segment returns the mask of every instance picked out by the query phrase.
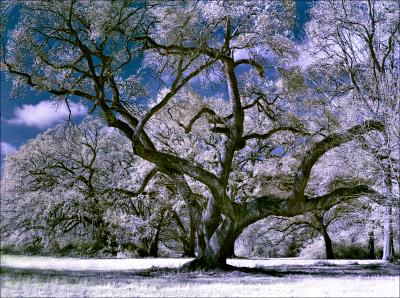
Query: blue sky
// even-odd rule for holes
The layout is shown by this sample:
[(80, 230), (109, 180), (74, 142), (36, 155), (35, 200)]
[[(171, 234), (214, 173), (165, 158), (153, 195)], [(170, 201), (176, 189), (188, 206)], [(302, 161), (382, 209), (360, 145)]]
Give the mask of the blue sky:
[[(14, 98), (11, 95), (12, 82), (8, 80), (3, 72), (0, 72), (1, 86), (0, 85), (1, 103), (1, 108), (0, 112), (1, 116), (0, 129), (1, 151), (1, 160), (3, 161), (5, 155), (10, 152), (14, 151), (28, 140), (64, 121), (68, 120), (68, 108), (62, 103), (55, 105), (48, 93), (29, 90), (22, 94), (20, 94)], [(308, 15), (307, 11), (313, 2), (312, 0), (296, 0), (297, 20), (295, 31), (295, 38), (299, 43), (304, 35), (304, 24), (308, 19)], [(87, 113), (88, 108), (77, 102), (70, 106), (73, 116), (73, 121), (78, 122), (82, 120)], [(16, 21), (12, 21), (10, 26), (14, 25)]]

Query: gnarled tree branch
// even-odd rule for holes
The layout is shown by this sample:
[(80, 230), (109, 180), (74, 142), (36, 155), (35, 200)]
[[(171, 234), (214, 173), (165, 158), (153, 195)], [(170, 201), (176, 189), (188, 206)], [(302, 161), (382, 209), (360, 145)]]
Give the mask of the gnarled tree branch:
[(265, 75), (265, 71), (263, 66), (258, 63), (254, 60), (250, 59), (240, 59), (236, 61), (235, 62), (235, 67), (242, 64), (247, 64), (253, 66), (257, 71), (260, 77), (264, 77)]
[(306, 212), (312, 210), (328, 210), (335, 205), (339, 204), (346, 201), (357, 198), (364, 195), (368, 195), (381, 196), (376, 191), (368, 186), (364, 185), (359, 185), (351, 187), (346, 187), (338, 188), (329, 193), (325, 194), (326, 195), (306, 199), (304, 203), (303, 212)]
[(253, 139), (266, 139), (270, 138), (273, 134), (284, 131), (288, 131), (293, 133), (305, 135), (308, 135), (309, 133), (301, 129), (293, 127), (283, 126), (284, 127), (279, 127), (272, 129), (269, 131), (263, 134), (255, 133), (253, 133), (243, 136), (243, 140), (246, 141)]
[(301, 204), (304, 200), (304, 192), (308, 182), (312, 168), (321, 156), (330, 150), (354, 139), (366, 133), (374, 130), (379, 131), (383, 131), (384, 127), (381, 122), (373, 120), (368, 120), (361, 124), (355, 126), (342, 133), (335, 133), (330, 135), (313, 145), (306, 153), (295, 175), (293, 190), (291, 197), (292, 202), (296, 205)]

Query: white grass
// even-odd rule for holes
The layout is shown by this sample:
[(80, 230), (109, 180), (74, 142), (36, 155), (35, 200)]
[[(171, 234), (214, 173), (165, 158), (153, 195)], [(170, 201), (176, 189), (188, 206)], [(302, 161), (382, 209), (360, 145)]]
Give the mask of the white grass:
[(274, 267), (288, 265), (294, 265), (305, 266), (314, 265), (318, 264), (322, 262), (337, 265), (344, 265), (357, 263), (361, 265), (372, 264), (381, 264), (385, 262), (381, 260), (330, 260), (301, 259), (299, 258), (274, 258), (272, 259), (254, 259), (250, 260), (240, 259), (228, 259), (228, 263), (235, 266), (240, 266), (247, 267), (251, 268), (259, 266)]
[(5, 255), (0, 257), (0, 266), (24, 269), (34, 269), (64, 271), (66, 270), (71, 271), (101, 271), (138, 270), (149, 269), (153, 267), (168, 268), (176, 268), (191, 260), (192, 259), (178, 258), (165, 258), (143, 259), (95, 259), (73, 258), (38, 257), (24, 256), (13, 256)]
[[(60, 271), (57, 275), (21, 274), (11, 274), (6, 272), (1, 275), (1, 297), (141, 297), (145, 296), (150, 297), (230, 297), (399, 297), (399, 276), (359, 276), (285, 275), (281, 277), (271, 276), (266, 274), (226, 273), (209, 274), (204, 272), (198, 272), (189, 274), (169, 272), (147, 277), (131, 274), (111, 274), (106, 271), (130, 270), (150, 268), (154, 266), (161, 267), (177, 267), (191, 259), (89, 259), (7, 256), (1, 256), (1, 266), (8, 267), (31, 269), (47, 269)], [(247, 260), (235, 259), (228, 261), (231, 265), (253, 267), (261, 265), (270, 267), (288, 265), (302, 265), (307, 266), (315, 264), (321, 260), (280, 259), (260, 260)], [(345, 264), (371, 264), (382, 263), (378, 260), (330, 260), (329, 263), (340, 265)], [(65, 270), (74, 270), (82, 272), (97, 271), (101, 272), (87, 275), (66, 275), (61, 272)]]
[(399, 282), (398, 277), (349, 277), (337, 278), (329, 277), (325, 278), (319, 277), (299, 277), (289, 276), (284, 278), (272, 277), (226, 278), (213, 278), (212, 282), (206, 280), (192, 281), (182, 281), (168, 277), (164, 279), (157, 278), (149, 279), (120, 279), (100, 282), (84, 278), (80, 279), (79, 282), (72, 282), (63, 278), (57, 277), (44, 281), (38, 278), (22, 279), (15, 279), (8, 277), (2, 277), (2, 297), (81, 297), (85, 296), (96, 297), (193, 297), (318, 297), (399, 297)]
[[(25, 269), (32, 269), (68, 271), (107, 271), (111, 270), (115, 271), (124, 270), (138, 270), (149, 269), (153, 267), (168, 268), (176, 268), (191, 260), (190, 258), (160, 258), (138, 259), (118, 259), (114, 258), (108, 259), (95, 259), (73, 258), (39, 257), (2, 255), (0, 259), (1, 266)], [(227, 263), (231, 265), (251, 268), (259, 266), (272, 267), (287, 265), (298, 265), (307, 266), (317, 264), (323, 260), (311, 260), (295, 258), (278, 258), (276, 259), (255, 259), (251, 260), (241, 259), (228, 259)], [(331, 264), (342, 265), (355, 263), (362, 264), (379, 264), (384, 261), (379, 260), (325, 260), (323, 261)]]

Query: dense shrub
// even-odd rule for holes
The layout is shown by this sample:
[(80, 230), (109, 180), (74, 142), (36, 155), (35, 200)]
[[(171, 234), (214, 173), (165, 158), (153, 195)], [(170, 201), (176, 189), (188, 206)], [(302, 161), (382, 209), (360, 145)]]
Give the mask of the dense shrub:
[[(335, 257), (339, 259), (370, 259), (370, 256), (369, 251), (367, 246), (358, 244), (349, 244), (335, 243), (333, 244), (333, 248), (335, 255)], [(380, 258), (382, 255), (382, 249), (380, 249)]]

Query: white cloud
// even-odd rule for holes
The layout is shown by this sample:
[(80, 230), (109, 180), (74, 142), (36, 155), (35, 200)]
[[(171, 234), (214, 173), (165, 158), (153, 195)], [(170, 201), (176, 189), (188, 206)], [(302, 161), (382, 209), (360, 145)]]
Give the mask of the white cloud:
[[(48, 101), (42, 101), (35, 105), (25, 104), (20, 107), (16, 107), (14, 111), (14, 118), (6, 120), (7, 123), (17, 125), (23, 125), (33, 127), (41, 128), (45, 128), (50, 127), (67, 119), (69, 115), (69, 111), (67, 105), (64, 103), (56, 105), (54, 102)], [(69, 105), (71, 112), (72, 116), (81, 116), (87, 114), (87, 109), (83, 104), (70, 102)]]
[(10, 153), (17, 151), (17, 148), (9, 143), (5, 142), (1, 142), (1, 156), (5, 156), (9, 154)]

